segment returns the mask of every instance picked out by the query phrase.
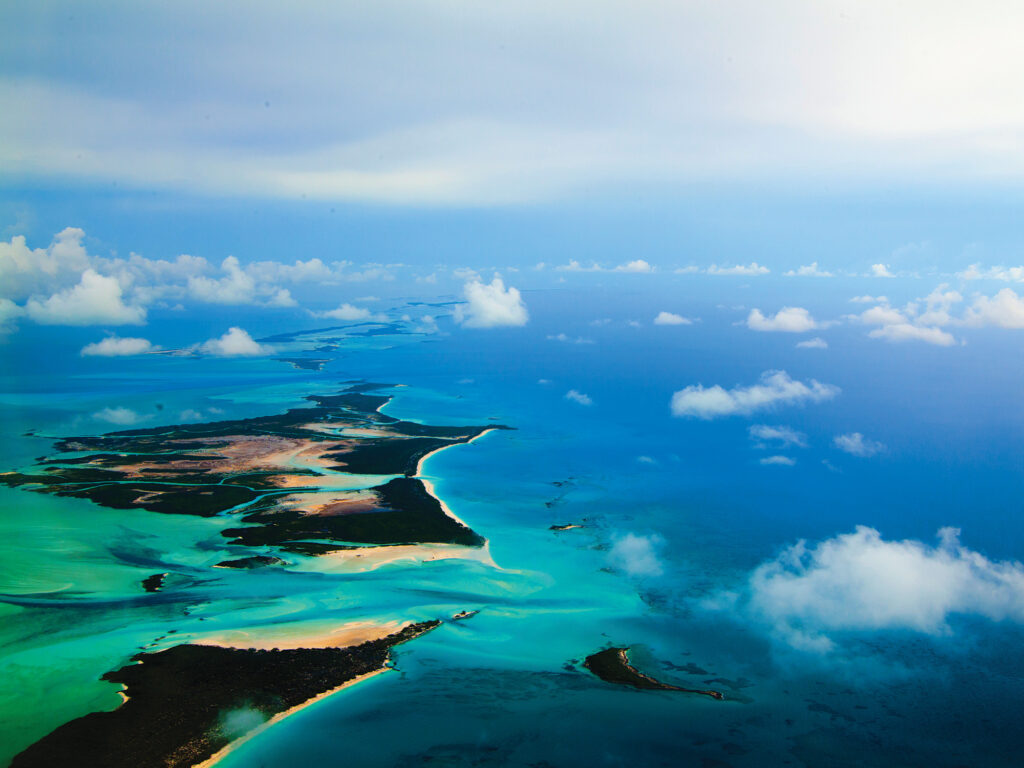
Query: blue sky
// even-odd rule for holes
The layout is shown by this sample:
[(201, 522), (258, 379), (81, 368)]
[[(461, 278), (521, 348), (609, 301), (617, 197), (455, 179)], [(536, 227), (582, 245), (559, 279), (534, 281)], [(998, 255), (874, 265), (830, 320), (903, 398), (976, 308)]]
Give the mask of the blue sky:
[[(500, 8), (455, 2), (295, 5), (108, 2), (91, 6), (43, 1), (0, 9), (0, 166), (0, 308), (8, 331), (22, 323), (60, 320), (54, 310), (92, 269), (92, 287), (120, 293), (111, 313), (63, 317), (72, 324), (137, 321), (163, 310), (252, 305), (324, 312), (367, 296), (458, 295), (477, 279), (488, 286), (495, 272), (523, 291), (594, 281), (659, 279), (686, 291), (717, 273), (725, 280), (765, 280), (764, 317), (809, 296), (834, 296), (836, 304), (817, 317), (849, 315), (852, 296), (884, 296), (897, 314), (876, 312), (872, 327), (913, 326), (904, 334), (923, 344), (962, 341), (949, 327), (1024, 326), (1019, 226), (1022, 112), (1014, 19), (1023, 12), (1011, 4), (883, 3), (522, 3)], [(941, 287), (958, 297), (943, 318), (910, 304)], [(807, 292), (798, 282), (858, 280)], [(885, 289), (859, 285), (865, 275), (896, 282)]]

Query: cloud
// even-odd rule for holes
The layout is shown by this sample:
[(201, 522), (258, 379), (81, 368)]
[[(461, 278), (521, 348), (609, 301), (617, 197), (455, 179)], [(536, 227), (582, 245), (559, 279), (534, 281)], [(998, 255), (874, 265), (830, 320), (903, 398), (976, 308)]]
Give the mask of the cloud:
[(842, 534), (809, 547), (804, 540), (787, 548), (778, 557), (759, 566), (750, 577), (746, 605), (750, 612), (766, 621), (778, 637), (796, 647), (822, 653), (835, 647), (833, 637), (843, 632), (902, 629), (937, 635), (950, 633), (949, 618), (956, 614), (979, 616), (997, 621), (1024, 622), (1024, 567), (1017, 561), (994, 561), (961, 545), (957, 528), (940, 529), (938, 547), (913, 540), (887, 541), (873, 528), (858, 526), (853, 533)]
[[(782, 14), (750, 0), (728, 7), (686, 3), (645, 3), (639, 13), (615, 3), (583, 15), (573, 6), (525, 1), (497, 15), (479, 7), (464, 11), (447, 3), (422, 3), (398, 17), (388, 3), (357, 13), (346, 3), (321, 7), (315, 18), (291, 15), (273, 3), (247, 7), (244, 19), (227, 12), (196, 15), (176, 6), (155, 25), (145, 9), (126, 3), (114, 24), (99, 26), (61, 57), (32, 56), (34, 51), (60, 51), (66, 39), (35, 3), (9, 11), (8, 27), (34, 31), (9, 44), (11, 60), (20, 63), (0, 83), (0, 110), (20, 118), (0, 124), (0, 168), (29, 184), (59, 179), (94, 187), (111, 183), (230, 196), (350, 200), (423, 205), (485, 205), (617, 192), (634, 195), (708, 181), (913, 178), (953, 186), (962, 179), (1020, 177), (1021, 161), (1015, 146), (1024, 108), (1002, 94), (1021, 92), (1024, 78), (1013, 66), (1022, 12), (1012, 5), (985, 0), (980, 7), (913, 2), (866, 7), (855, 24), (841, 21), (817, 3), (797, 4)], [(745, 52), (723, 68), (717, 54), (724, 49)], [(517, 29), (517, 46), (494, 45), (510, 29)], [(572, 23), (578, 32), (570, 39), (549, 34)], [(949, 52), (922, 65), (920, 50)], [(194, 61), (204, 77), (175, 64)], [(921, 41), (909, 52), (892, 40)], [(210, 40), (231, 41), (228, 56)], [(127, 62), (114, 73), (103, 61)], [(560, 67), (562, 61), (586, 62), (588, 66)]]
[(481, 278), (478, 272), (473, 269), (465, 267), (460, 267), (452, 270), (452, 275), (457, 279), (466, 282), (471, 282), (473, 281), (480, 282)]
[(657, 534), (645, 536), (629, 533), (615, 538), (607, 556), (608, 563), (613, 568), (624, 572), (632, 577), (658, 576), (664, 571), (658, 552), (664, 544), (663, 538)]
[(591, 397), (574, 389), (570, 389), (565, 395), (565, 399), (572, 401), (584, 406), (589, 406), (593, 405), (593, 401)]
[(490, 328), (506, 326), (523, 326), (528, 322), (529, 316), (526, 306), (518, 290), (510, 286), (507, 290), (501, 278), (495, 276), (490, 285), (477, 281), (468, 282), (464, 287), (464, 293), (467, 303), (456, 306), (454, 317), (456, 322), (468, 328)]
[(726, 267), (713, 264), (706, 270), (707, 274), (716, 275), (732, 275), (751, 276), (768, 274), (771, 271), (766, 267), (759, 265), (756, 261), (748, 265), (738, 265)]
[(93, 418), (110, 423), (124, 426), (134, 424), (149, 418), (148, 416), (143, 416), (130, 409), (123, 407), (107, 407), (93, 414)]
[(7, 299), (22, 299), (34, 294), (48, 293), (78, 280), (82, 272), (90, 266), (90, 259), (82, 243), (85, 232), (77, 227), (67, 227), (55, 235), (48, 248), (29, 249), (24, 236), (15, 236), (8, 242), (0, 241), (0, 291)]
[(1008, 267), (999, 266), (983, 269), (979, 263), (971, 265), (964, 270), (956, 274), (957, 278), (963, 280), (996, 280), (1006, 282), (1024, 282), (1024, 266)]
[(895, 275), (889, 271), (889, 265), (878, 263), (879, 264), (872, 264), (870, 276), (876, 277), (887, 278), (895, 277)]
[(991, 298), (979, 296), (965, 314), (965, 321), (967, 325), (977, 327), (988, 325), (1011, 329), (1017, 329), (1024, 328), (1024, 299), (1009, 288), (1004, 288)]
[(748, 431), (750, 438), (759, 442), (758, 447), (762, 448), (766, 447), (765, 443), (776, 443), (779, 447), (784, 448), (792, 446), (807, 447), (807, 435), (786, 426), (773, 426), (762, 424), (749, 426)]
[(747, 319), (747, 326), (752, 330), (766, 332), (784, 332), (801, 333), (820, 327), (806, 309), (798, 307), (784, 307), (773, 316), (765, 317), (757, 307), (751, 311)]
[(259, 356), (273, 353), (273, 348), (258, 343), (244, 330), (238, 327), (231, 327), (228, 332), (218, 338), (209, 340), (199, 347), (200, 351), (206, 354), (217, 356)]
[(106, 325), (145, 324), (147, 310), (138, 306), (129, 306), (124, 303), (122, 286), (116, 278), (103, 276), (92, 269), (85, 269), (78, 285), (44, 299), (31, 298), (26, 305), (27, 315), (37, 323), (49, 325)]
[[(568, 263), (554, 267), (555, 271), (568, 272), (608, 272), (631, 273), (649, 273), (655, 270), (646, 260), (641, 259), (633, 260), (610, 269), (608, 269), (597, 263), (592, 261), (586, 264), (572, 258)], [(536, 265), (535, 269), (542, 269), (547, 265), (541, 264)]]
[(556, 271), (571, 272), (597, 272), (604, 271), (602, 267), (594, 262), (592, 262), (588, 265), (584, 265), (580, 262), (572, 258), (567, 264), (554, 267)]
[[(306, 261), (297, 260), (291, 264), (273, 261), (252, 262), (246, 266), (246, 272), (256, 280), (266, 283), (289, 282), (295, 283), (312, 282), (323, 284), (332, 284), (338, 282), (341, 278), (341, 272), (330, 267), (318, 258), (313, 258)], [(347, 263), (336, 263), (341, 266)]]
[[(956, 322), (950, 313), (952, 306), (963, 299), (958, 292), (944, 290), (947, 286), (941, 285), (925, 298), (907, 304), (902, 310), (891, 307), (880, 297), (883, 302), (864, 311), (859, 315), (847, 316), (851, 319), (864, 324), (882, 326), (869, 332), (870, 337), (883, 339), (890, 342), (919, 341), (941, 346), (952, 346), (956, 340), (951, 334), (939, 327)], [(856, 299), (872, 299), (867, 296)]]
[(641, 273), (648, 273), (653, 271), (652, 266), (646, 261), (642, 259), (637, 259), (616, 267), (612, 270), (616, 272)]
[(950, 346), (955, 344), (955, 338), (949, 333), (939, 328), (919, 326), (904, 322), (887, 325), (869, 332), (869, 338), (879, 338), (892, 342), (899, 342), (915, 340), (941, 346)]
[(802, 266), (795, 270), (790, 270), (784, 273), (785, 276), (805, 276), (828, 277), (832, 277), (835, 275), (830, 272), (820, 270), (816, 261), (808, 265)]
[(266, 301), (264, 305), (271, 307), (292, 307), (297, 306), (297, 303), (291, 295), (290, 290), (281, 288), (276, 290)]
[(828, 349), (828, 343), (823, 339), (819, 337), (816, 337), (808, 340), (801, 341), (796, 344), (796, 348), (821, 349)]
[(796, 462), (793, 458), (780, 455), (774, 455), (772, 456), (764, 457), (759, 460), (759, 464), (767, 466), (795, 466)]
[(674, 416), (710, 419), (724, 416), (745, 415), (783, 405), (790, 405), (808, 402), (820, 402), (836, 397), (840, 392), (840, 388), (811, 379), (806, 383), (793, 379), (784, 371), (767, 371), (761, 375), (760, 383), (747, 387), (738, 387), (728, 390), (718, 385), (706, 388), (702, 385), (692, 385), (674, 393), (671, 400), (671, 411)]
[(83, 356), (103, 356), (107, 357), (139, 355), (160, 349), (143, 338), (109, 336), (101, 341), (86, 345), (79, 353)]
[(368, 309), (356, 307), (348, 303), (343, 303), (338, 308), (331, 310), (312, 313), (317, 317), (334, 319), (346, 321), (352, 321), (370, 319), (371, 313)]
[(555, 335), (547, 335), (547, 339), (550, 340), (566, 343), (583, 344), (595, 344), (594, 340), (583, 337), (572, 338), (563, 332)]
[(849, 302), (858, 303), (870, 303), (887, 304), (889, 299), (885, 296), (880, 296), (862, 295), (860, 296), (852, 297)]
[(0, 335), (8, 333), (14, 330), (15, 324), (17, 319), (24, 314), (24, 309), (9, 299), (4, 298), (0, 298)]
[(256, 302), (256, 280), (241, 268), (239, 260), (233, 256), (227, 256), (220, 265), (226, 276), (220, 279), (214, 279), (203, 276), (193, 276), (188, 279), (188, 291), (192, 297), (203, 302), (232, 305), (250, 304)]
[(832, 441), (835, 447), (849, 454), (860, 457), (870, 457), (885, 450), (884, 444), (867, 439), (859, 432), (837, 435)]
[(665, 311), (662, 311), (654, 318), (653, 323), (656, 325), (690, 325), (693, 321), (683, 316)]

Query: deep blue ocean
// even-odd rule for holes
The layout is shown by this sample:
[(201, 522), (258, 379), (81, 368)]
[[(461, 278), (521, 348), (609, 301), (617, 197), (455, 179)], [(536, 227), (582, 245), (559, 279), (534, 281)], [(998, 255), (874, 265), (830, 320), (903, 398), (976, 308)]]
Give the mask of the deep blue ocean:
[[(437, 314), (437, 334), (350, 324), (278, 345), (280, 356), (332, 357), (322, 372), (300, 370), (271, 358), (239, 359), (157, 355), (108, 359), (82, 358), (77, 351), (97, 335), (90, 329), (27, 327), (0, 346), (0, 470), (24, 468), (51, 451), (52, 438), (119, 429), (92, 416), (106, 408), (130, 408), (149, 426), (177, 423), (186, 409), (209, 421), (278, 412), (358, 378), (394, 385), (385, 413), (431, 424), (504, 424), (514, 427), (431, 456), (423, 468), (450, 509), (488, 540), (496, 567), (470, 560), (396, 563), (363, 573), (321, 573), (314, 566), (239, 573), (211, 570), (224, 521), (99, 508), (89, 502), (0, 487), (0, 764), (66, 720), (118, 705), (117, 687), (97, 679), (171, 631), (180, 637), (256, 624), (426, 619), (479, 609), (471, 620), (449, 624), (395, 651), (395, 671), (354, 686), (278, 723), (224, 759), (223, 768), (328, 766), (1020, 766), (1024, 665), (1021, 626), (1012, 619), (956, 610), (926, 631), (905, 626), (801, 628), (829, 637), (828, 649), (806, 649), (750, 606), (751, 575), (802, 539), (810, 546), (868, 525), (888, 540), (935, 544), (940, 527), (959, 527), (961, 546), (993, 563), (1018, 561), (1024, 552), (1024, 360), (1017, 337), (999, 330), (965, 332), (966, 345), (949, 348), (869, 340), (863, 327), (844, 323), (820, 332), (829, 349), (797, 348), (794, 333), (754, 333), (741, 324), (751, 305), (778, 310), (777, 285), (766, 279), (754, 287), (704, 277), (660, 286), (604, 276), (588, 286), (525, 292), (532, 319), (526, 327), (475, 331), (453, 326), (445, 300), (382, 302), (389, 316)], [(690, 385), (748, 386), (773, 369), (840, 388), (832, 399), (706, 421), (672, 416), (671, 393)], [(147, 337), (169, 350), (242, 326), (255, 337), (330, 326), (303, 316), (197, 317), (155, 313)], [(581, 668), (582, 658), (609, 645), (630, 647), (635, 666), (667, 683), (722, 691), (725, 699), (611, 686)], [(859, 286), (788, 286), (787, 300), (826, 318), (838, 315)], [(748, 432), (752, 425), (787, 427), (803, 435), (802, 445), (760, 447)], [(854, 456), (835, 448), (833, 436), (855, 432), (885, 446), (875, 456)], [(157, 570), (175, 573), (173, 588), (154, 596), (140, 592), (139, 580)], [(650, 321), (663, 309), (696, 319), (691, 325), (659, 326)], [(622, 560), (623, 542), (642, 542), (640, 563)], [(342, 339), (336, 354), (311, 351), (326, 337)], [(555, 533), (549, 526), (570, 523), (584, 527)], [(793, 465), (760, 462), (784, 454)], [(565, 397), (573, 389), (590, 403)]]

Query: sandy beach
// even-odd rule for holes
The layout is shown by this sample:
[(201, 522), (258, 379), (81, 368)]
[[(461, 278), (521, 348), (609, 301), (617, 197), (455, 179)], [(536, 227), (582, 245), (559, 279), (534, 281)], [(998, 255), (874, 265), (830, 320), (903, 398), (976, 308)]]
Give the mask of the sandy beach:
[(389, 671), (389, 667), (383, 667), (377, 670), (356, 677), (339, 686), (326, 691), (308, 700), (297, 706), (275, 715), (259, 726), (238, 739), (235, 740), (203, 762), (193, 766), (193, 768), (211, 768), (240, 746), (259, 735), (280, 721), (342, 690), (380, 674)]
[(229, 630), (205, 636), (196, 636), (191, 639), (191, 644), (229, 648), (265, 650), (277, 649), (281, 650), (311, 648), (347, 647), (382, 638), (399, 631), (411, 623), (396, 621), (383, 622), (365, 621), (354, 621), (338, 626), (322, 627), (323, 622), (265, 627), (256, 627), (249, 630)]
[(302, 570), (330, 573), (351, 573), (368, 571), (390, 564), (405, 561), (411, 563), (436, 561), (450, 559), (475, 560), (492, 567), (498, 567), (491, 557), (488, 545), (481, 547), (471, 547), (455, 544), (438, 544), (425, 544), (377, 546), (331, 552), (293, 566), (291, 570), (304, 571)]

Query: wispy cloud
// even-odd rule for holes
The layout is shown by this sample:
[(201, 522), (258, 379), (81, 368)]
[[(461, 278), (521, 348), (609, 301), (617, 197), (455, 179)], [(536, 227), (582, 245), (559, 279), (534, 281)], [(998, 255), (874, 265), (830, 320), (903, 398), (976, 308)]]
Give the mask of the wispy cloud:
[(584, 406), (591, 406), (594, 402), (591, 397), (575, 389), (570, 389), (565, 395), (565, 399), (572, 401)]
[(885, 450), (885, 444), (865, 438), (863, 434), (859, 432), (855, 432), (838, 435), (832, 440), (835, 447), (843, 451), (852, 455), (864, 458), (875, 455)]
[(802, 447), (807, 447), (807, 435), (787, 426), (774, 426), (762, 424), (749, 426), (748, 433), (751, 439), (755, 441), (756, 447), (765, 448), (769, 444), (782, 448), (793, 446)]

